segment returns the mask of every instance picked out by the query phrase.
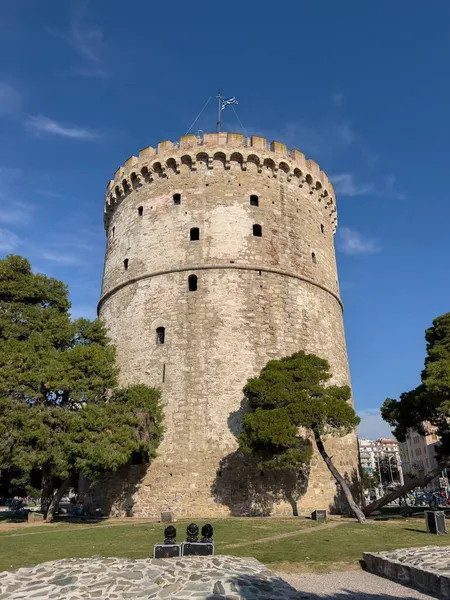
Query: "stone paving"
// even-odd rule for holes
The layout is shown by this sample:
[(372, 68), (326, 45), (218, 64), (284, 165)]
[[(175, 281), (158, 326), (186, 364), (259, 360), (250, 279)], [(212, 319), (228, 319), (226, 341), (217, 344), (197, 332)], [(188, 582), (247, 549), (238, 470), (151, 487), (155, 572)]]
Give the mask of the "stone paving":
[(442, 598), (450, 600), (450, 546), (426, 546), (419, 548), (409, 548), (386, 552), (363, 554), (368, 570), (376, 574), (384, 576), (415, 587)]
[(0, 572), (0, 600), (129, 600), (133, 599), (220, 600), (272, 600), (279, 599), (294, 600), (302, 597), (290, 584), (270, 571), (256, 559), (224, 556), (188, 557), (166, 559), (153, 559), (131, 560), (123, 558), (110, 558), (94, 557), (87, 559), (68, 559), (44, 563), (30, 568), (22, 568), (15, 571)]

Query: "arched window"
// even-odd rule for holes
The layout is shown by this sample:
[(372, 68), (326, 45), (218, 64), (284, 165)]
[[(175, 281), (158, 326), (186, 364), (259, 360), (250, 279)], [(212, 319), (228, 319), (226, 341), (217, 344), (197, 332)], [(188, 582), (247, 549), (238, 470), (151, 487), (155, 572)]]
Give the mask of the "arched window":
[(190, 229), (190, 240), (193, 241), (198, 241), (200, 237), (200, 233), (199, 228), (195, 227)]
[(315, 252), (312, 252), (312, 260), (313, 264), (316, 264), (317, 262), (316, 256)]
[(141, 216), (139, 217), (143, 216), (143, 206), (139, 206), (137, 210), (138, 210), (138, 216)]
[(259, 199), (257, 195), (250, 195), (250, 205), (253, 206), (259, 206)]
[(180, 193), (177, 193), (173, 194), (173, 201), (175, 205), (180, 205), (181, 203), (181, 195)]
[(156, 341), (157, 345), (163, 345), (165, 342), (165, 328), (163, 327), (160, 327), (156, 328)]
[(259, 224), (254, 224), (253, 227), (253, 236), (260, 237), (262, 237), (262, 226)]
[(197, 291), (198, 279), (196, 275), (192, 274), (193, 275), (189, 275), (188, 280), (188, 287), (189, 291)]
[(128, 268), (129, 263), (129, 259), (127, 258), (126, 258), (123, 263), (124, 265), (124, 269), (127, 270)]

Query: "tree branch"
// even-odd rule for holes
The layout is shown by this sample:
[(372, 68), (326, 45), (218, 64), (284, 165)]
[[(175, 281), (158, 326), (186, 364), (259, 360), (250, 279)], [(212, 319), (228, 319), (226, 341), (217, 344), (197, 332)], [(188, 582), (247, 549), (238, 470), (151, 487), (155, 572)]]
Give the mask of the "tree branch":
[(375, 501), (362, 509), (365, 516), (369, 516), (372, 512), (394, 500), (416, 487), (424, 487), (433, 479), (440, 474), (443, 469), (450, 468), (450, 461), (441, 464), (435, 469), (423, 477), (416, 479), (416, 478), (407, 480), (403, 485), (392, 492)]

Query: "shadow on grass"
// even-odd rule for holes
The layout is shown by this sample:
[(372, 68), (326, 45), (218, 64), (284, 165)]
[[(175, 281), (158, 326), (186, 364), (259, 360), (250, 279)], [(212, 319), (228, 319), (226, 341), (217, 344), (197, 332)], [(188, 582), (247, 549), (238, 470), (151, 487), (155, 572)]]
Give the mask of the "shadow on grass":
[(423, 534), (430, 535), (427, 531), (418, 529), (410, 528), (404, 528), (404, 531), (414, 532), (415, 533), (419, 533)]
[[(254, 600), (257, 598), (261, 600), (273, 600), (277, 599), (290, 600), (353, 600), (356, 598), (363, 600), (398, 600), (399, 596), (403, 600), (413, 600), (418, 597), (410, 595), (414, 588), (401, 585), (404, 591), (400, 596), (381, 593), (371, 593), (367, 591), (346, 589), (338, 592), (334, 592), (329, 588), (321, 594), (296, 589), (286, 581), (280, 577), (274, 576), (266, 578), (265, 577), (250, 575), (239, 575), (231, 579), (231, 586), (235, 594), (239, 595), (239, 598), (247, 600)], [(214, 600), (225, 599), (226, 596), (215, 593), (206, 596), (206, 600)]]

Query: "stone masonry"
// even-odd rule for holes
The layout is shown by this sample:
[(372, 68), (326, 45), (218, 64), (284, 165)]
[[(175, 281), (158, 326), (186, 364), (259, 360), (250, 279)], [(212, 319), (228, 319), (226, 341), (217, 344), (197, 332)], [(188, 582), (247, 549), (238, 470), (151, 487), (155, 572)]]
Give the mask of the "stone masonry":
[[(296, 501), (300, 510), (337, 508), (340, 500), (333, 480), (319, 456), (314, 456), (309, 470), (299, 477), (264, 474), (238, 450), (236, 438), (245, 409), (241, 390), (248, 378), (257, 375), (268, 360), (283, 357), (301, 349), (328, 358), (336, 385), (350, 383), (334, 246), (337, 217), (333, 186), (314, 161), (276, 141), (268, 146), (265, 138), (228, 133), (183, 136), (179, 142), (161, 142), (156, 149), (149, 147), (125, 162), (107, 188), (104, 219), (107, 243), (99, 316), (104, 320), (116, 345), (122, 384), (141, 382), (163, 390), (166, 431), (157, 458), (144, 475), (136, 467), (104, 481), (96, 498), (97, 505), (109, 494), (108, 512), (158, 517), (162, 510), (173, 510), (177, 516), (244, 514), (291, 514)], [(357, 481), (357, 445), (355, 433), (340, 439), (329, 439), (326, 444), (338, 467), (350, 480)], [(158, 331), (164, 333), (164, 343), (158, 343)]]

